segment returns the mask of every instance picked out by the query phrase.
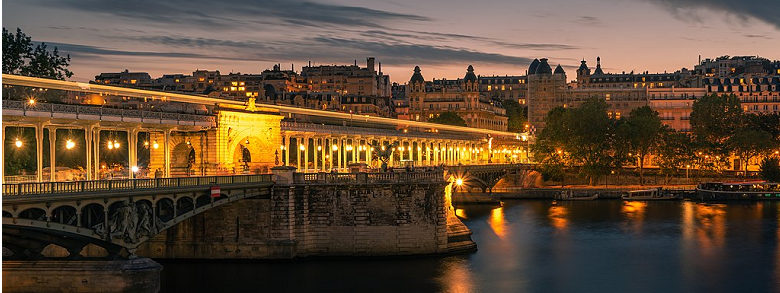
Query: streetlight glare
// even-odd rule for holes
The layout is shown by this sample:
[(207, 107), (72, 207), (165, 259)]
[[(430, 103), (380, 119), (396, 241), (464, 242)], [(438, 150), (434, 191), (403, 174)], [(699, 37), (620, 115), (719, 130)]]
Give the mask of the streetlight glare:
[(139, 168), (136, 166), (132, 166), (131, 169), (133, 173), (135, 173), (139, 171)]
[(457, 179), (456, 180), (456, 185), (460, 186), (463, 185), (463, 179), (459, 178)]
[(74, 142), (70, 139), (68, 139), (66, 143), (66, 149), (70, 149), (69, 150), (74, 148), (75, 146), (75, 142)]
[(21, 148), (23, 146), (23, 142), (17, 138), (15, 142), (15, 146), (18, 148)]

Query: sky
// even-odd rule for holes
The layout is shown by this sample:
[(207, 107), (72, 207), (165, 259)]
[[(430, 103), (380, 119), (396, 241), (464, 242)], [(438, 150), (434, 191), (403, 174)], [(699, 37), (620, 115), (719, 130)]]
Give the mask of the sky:
[(366, 63), (366, 57), (375, 57), (393, 82), (406, 83), (412, 75), (414, 66), (420, 66), (425, 80), (464, 77), (468, 65), (473, 65), (478, 75), (524, 75), (533, 58), (549, 58), (551, 65), (562, 64), (570, 80), (583, 57), (593, 69), (598, 55), (606, 72), (634, 71), (667, 72), (695, 66), (699, 57), (758, 55), (773, 60), (780, 58), (780, 0), (555, 0), (534, 1), (520, 0), (387, 0), (383, 1), (333, 0), (131, 0), (7, 0), (2, 2), (2, 25), (10, 30), (19, 27), (35, 41), (47, 42), (71, 57), (72, 80), (87, 81), (102, 72), (136, 71), (147, 72), (153, 77), (173, 73), (191, 74), (196, 69), (218, 70), (222, 72), (259, 73), (280, 62), (282, 69), (293, 68), (298, 71), (310, 61), (315, 65)]

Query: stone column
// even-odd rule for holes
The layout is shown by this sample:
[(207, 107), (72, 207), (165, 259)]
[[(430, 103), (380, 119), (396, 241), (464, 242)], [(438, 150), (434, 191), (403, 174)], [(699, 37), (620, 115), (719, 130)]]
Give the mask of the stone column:
[[(318, 164), (318, 152), (319, 150), (317, 149), (319, 144), (318, 143), (318, 138), (315, 136), (316, 137), (312, 137), (312, 142), (313, 162), (313, 166), (314, 170), (313, 170), (315, 173), (319, 171)], [(319, 146), (320, 148), (322, 147), (320, 146)]]
[(86, 169), (86, 180), (92, 180), (93, 176), (92, 171), (93, 169), (91, 156), (93, 143), (92, 138), (92, 127), (90, 126), (84, 128), (85, 143)]
[(170, 138), (171, 130), (169, 129), (165, 129), (164, 148), (163, 152), (164, 150), (165, 177), (171, 177), (171, 153), (170, 144), (171, 136)]
[(296, 162), (297, 170), (301, 170), (301, 151), (300, 147), (302, 146), (300, 138), (296, 138), (296, 146), (294, 152), (295, 150), (296, 158)]
[(326, 172), (327, 171), (326, 166), (326, 150), (329, 154), (330, 152), (330, 151), (325, 149), (327, 149), (327, 147), (331, 147), (327, 144), (327, 138), (328, 140), (329, 136), (322, 138), (321, 158), (322, 162), (322, 170)]
[(303, 141), (304, 151), (302, 152), (304, 156), (304, 172), (308, 172), (309, 171), (308, 166), (308, 152), (310, 151), (309, 138), (310, 137), (304, 137), (304, 143)]
[(42, 175), (43, 167), (43, 160), (42, 162), (43, 156), (43, 125), (39, 123), (35, 125), (36, 139), (37, 171), (37, 181), (41, 183), (43, 179)]
[(414, 161), (413, 151), (414, 145), (414, 141), (410, 140), (408, 142), (408, 150), (409, 160)]
[(49, 150), (50, 156), (50, 182), (55, 182), (56, 180), (56, 136), (57, 128), (52, 126), (53, 127), (49, 127), (49, 140), (50, 146)]

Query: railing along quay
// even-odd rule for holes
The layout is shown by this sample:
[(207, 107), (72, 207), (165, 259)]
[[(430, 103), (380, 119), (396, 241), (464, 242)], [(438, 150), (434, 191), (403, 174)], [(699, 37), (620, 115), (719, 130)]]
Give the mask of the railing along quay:
[(295, 173), (293, 176), (294, 183), (299, 184), (330, 183), (392, 183), (415, 182), (431, 182), (444, 181), (444, 176), (442, 171), (432, 171), (428, 172), (392, 172), (370, 173)]
[(124, 109), (117, 109), (86, 105), (39, 103), (31, 104), (25, 101), (9, 100), (2, 100), (2, 108), (5, 110), (20, 110), (25, 112), (42, 112), (57, 113), (72, 114), (79, 115), (110, 116), (124, 118), (156, 119), (163, 120), (216, 123), (215, 117), (208, 115), (201, 115), (151, 111)]
[(47, 182), (3, 184), (3, 196), (37, 195), (52, 194), (64, 194), (103, 191), (123, 191), (139, 189), (204, 186), (262, 182), (272, 182), (272, 174), (257, 174), (255, 175), (204, 176), (200, 177), (148, 178), (140, 179), (102, 180), (79, 181), (63, 182)]

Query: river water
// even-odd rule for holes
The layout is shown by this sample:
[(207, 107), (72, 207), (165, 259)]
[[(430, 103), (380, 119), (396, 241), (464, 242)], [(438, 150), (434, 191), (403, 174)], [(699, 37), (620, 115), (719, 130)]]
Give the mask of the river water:
[(377, 259), (323, 259), (264, 262), (181, 262), (161, 261), (165, 268), (162, 275), (162, 292), (600, 292), (780, 292), (780, 215), (778, 202), (751, 202), (720, 204), (706, 204), (691, 202), (623, 202), (616, 199), (585, 202), (507, 201), (503, 207), (469, 206), (457, 209), (457, 213), (472, 231), (479, 248), (477, 252), (460, 256)]

